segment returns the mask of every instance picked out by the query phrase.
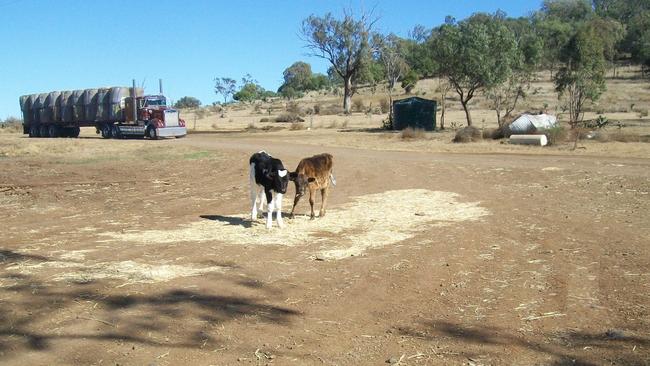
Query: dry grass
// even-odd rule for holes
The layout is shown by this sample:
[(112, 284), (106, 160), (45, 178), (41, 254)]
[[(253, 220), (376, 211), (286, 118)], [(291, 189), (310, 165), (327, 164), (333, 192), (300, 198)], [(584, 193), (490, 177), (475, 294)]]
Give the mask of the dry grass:
[(426, 138), (426, 134), (425, 130), (418, 128), (412, 129), (414, 128), (408, 127), (401, 131), (400, 136), (401, 139), (406, 140), (424, 139)]
[(292, 130), (302, 130), (306, 129), (306, 127), (304, 123), (300, 122), (293, 122), (290, 127), (289, 129)]
[(642, 135), (622, 132), (618, 131), (613, 133), (599, 133), (595, 136), (597, 141), (604, 142), (620, 142), (629, 143), (633, 142), (646, 143), (650, 142), (650, 135)]
[(338, 128), (338, 124), (337, 121), (334, 120), (330, 122), (325, 128), (330, 129), (334, 129)]
[(22, 133), (23, 131), (22, 121), (15, 119), (9, 118), (3, 122), (0, 122), (0, 133)]

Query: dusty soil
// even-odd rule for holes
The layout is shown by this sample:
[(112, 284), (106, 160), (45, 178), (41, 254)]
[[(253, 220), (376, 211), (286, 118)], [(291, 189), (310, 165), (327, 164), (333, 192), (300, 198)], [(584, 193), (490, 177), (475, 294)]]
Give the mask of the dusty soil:
[[(501, 147), (496, 141), (475, 151), (448, 153), (366, 133), (368, 139), (387, 143), (359, 144), (361, 131), (345, 135), (341, 140), (305, 137), (305, 131), (276, 133), (226, 133), (189, 135), (186, 139), (157, 141), (101, 140), (87, 133), (82, 139), (29, 139), (12, 135), (0, 135), (0, 211), (2, 215), (0, 254), (0, 363), (8, 365), (231, 365), (235, 364), (340, 365), (554, 364), (650, 364), (650, 159), (643, 151), (613, 158), (591, 146), (577, 151)], [(311, 221), (304, 215), (285, 220), (286, 228), (266, 230), (262, 219), (250, 223), (247, 158), (261, 148), (284, 160), (286, 167), (295, 167), (300, 158), (325, 151), (334, 155), (337, 184), (331, 192), (327, 216)], [(292, 187), (284, 203), (285, 214), (290, 210)], [(298, 212), (308, 213), (308, 203), (302, 201)]]

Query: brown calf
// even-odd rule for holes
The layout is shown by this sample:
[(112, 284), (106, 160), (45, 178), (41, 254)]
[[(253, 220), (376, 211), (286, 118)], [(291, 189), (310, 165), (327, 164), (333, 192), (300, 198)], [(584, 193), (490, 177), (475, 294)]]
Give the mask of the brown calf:
[(319, 217), (325, 216), (325, 209), (330, 183), (337, 185), (332, 171), (333, 163), (333, 156), (327, 153), (323, 153), (309, 158), (305, 158), (300, 161), (295, 172), (290, 172), (289, 179), (295, 183), (296, 191), (293, 207), (291, 211), (290, 217), (293, 217), (295, 208), (301, 198), (305, 193), (306, 189), (309, 189), (309, 200), (311, 207), (311, 220), (315, 217), (314, 209), (315, 191), (320, 189), (322, 197), (321, 208), (319, 212)]

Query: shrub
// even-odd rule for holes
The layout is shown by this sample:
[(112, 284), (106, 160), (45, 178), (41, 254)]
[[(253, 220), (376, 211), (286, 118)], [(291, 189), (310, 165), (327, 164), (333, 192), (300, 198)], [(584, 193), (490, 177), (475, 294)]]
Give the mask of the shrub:
[(9, 117), (4, 120), (5, 121), (0, 120), (0, 128), (4, 132), (8, 132), (12, 133), (21, 132), (23, 131), (22, 120), (15, 117)]
[(320, 114), (321, 110), (321, 106), (320, 104), (316, 104), (313, 106), (313, 110), (314, 114)]
[(648, 109), (641, 109), (643, 110), (639, 110), (638, 114), (639, 118), (647, 117), (649, 114), (649, 113)]
[(329, 125), (325, 128), (332, 129), (337, 128), (338, 126), (337, 122), (335, 121), (331, 121)]
[(474, 142), (478, 141), (482, 139), (482, 132), (478, 128), (471, 126), (467, 126), (457, 132), (453, 140), (451, 140), (455, 143), (463, 143)]
[(380, 109), (381, 113), (388, 113), (390, 109), (390, 105), (388, 99), (386, 98), (382, 98), (379, 103), (380, 103)]
[(306, 127), (304, 123), (300, 122), (293, 122), (290, 127), (289, 129), (292, 130), (302, 130), (306, 129)]
[(292, 113), (284, 113), (286, 114), (282, 114), (275, 118), (275, 122), (304, 122), (304, 118), (303, 120), (298, 114)]
[(567, 140), (568, 134), (567, 130), (561, 126), (557, 126), (552, 128), (540, 131), (543, 134), (547, 137), (548, 143), (550, 145), (556, 145)]
[(196, 108), (200, 107), (201, 103), (197, 98), (189, 96), (185, 96), (181, 98), (174, 104), (174, 108)]
[(302, 115), (302, 111), (298, 103), (293, 101), (287, 103), (286, 111), (289, 113), (298, 115)]
[(410, 127), (406, 127), (408, 128), (403, 129), (400, 134), (401, 139), (405, 140), (422, 139), (426, 137), (426, 134), (424, 130), (420, 128), (416, 128), (414, 129)]
[(361, 112), (365, 110), (364, 109), (365, 106), (362, 99), (361, 98), (357, 98), (353, 100), (352, 105), (353, 110), (357, 112)]
[(260, 119), (260, 122), (271, 122), (271, 119), (267, 117), (264, 117)]
[(329, 105), (326, 107), (321, 107), (321, 108), (319, 112), (320, 115), (338, 115), (343, 113), (343, 109), (341, 106), (337, 105)]

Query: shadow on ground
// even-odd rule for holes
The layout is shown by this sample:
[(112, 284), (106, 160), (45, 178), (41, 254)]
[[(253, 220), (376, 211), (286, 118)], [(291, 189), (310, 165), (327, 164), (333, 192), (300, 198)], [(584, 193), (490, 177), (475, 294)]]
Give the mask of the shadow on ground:
[[(48, 282), (35, 276), (16, 273), (0, 267), (0, 336), (0, 353), (9, 358), (30, 350), (52, 350), (58, 340), (76, 340), (88, 342), (111, 340), (127, 341), (144, 345), (187, 348), (197, 348), (219, 341), (211, 337), (215, 326), (244, 317), (255, 322), (287, 325), (300, 313), (287, 307), (270, 305), (268, 299), (283, 295), (276, 289), (267, 289), (263, 282), (253, 278), (242, 280), (238, 274), (234, 279), (219, 278), (214, 281), (214, 289), (203, 291), (173, 288), (160, 291), (155, 289), (166, 286), (149, 286), (139, 291), (129, 288), (121, 288), (110, 281), (94, 281), (82, 283)], [(0, 253), (0, 266), (25, 261), (34, 262), (48, 262), (49, 258), (33, 255), (26, 255), (3, 249)], [(218, 294), (218, 288), (226, 282), (230, 289), (234, 286), (253, 294), (256, 298), (244, 296), (229, 296)]]
[[(535, 337), (527, 336), (525, 338), (509, 329), (494, 327), (486, 325), (467, 326), (444, 321), (428, 321), (415, 328), (399, 328), (402, 335), (424, 339), (438, 343), (453, 343), (458, 344), (463, 356), (472, 359), (478, 359), (485, 354), (499, 355), (506, 349), (514, 348), (541, 356), (548, 361), (548, 365), (601, 365), (607, 359), (607, 363), (629, 365), (646, 364), (650, 363), (650, 339), (638, 336), (621, 331), (606, 330), (599, 334), (572, 330), (568, 331), (544, 334), (537, 341)], [(506, 356), (505, 360), (513, 361), (512, 355), (501, 355)]]

